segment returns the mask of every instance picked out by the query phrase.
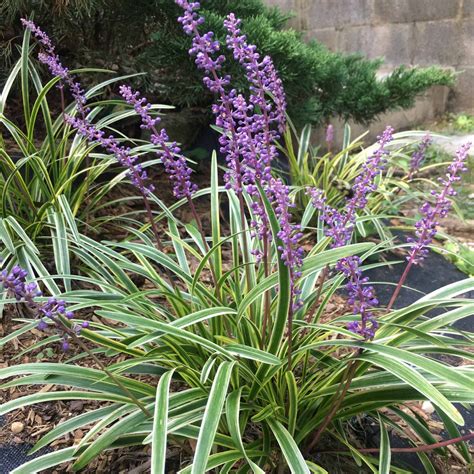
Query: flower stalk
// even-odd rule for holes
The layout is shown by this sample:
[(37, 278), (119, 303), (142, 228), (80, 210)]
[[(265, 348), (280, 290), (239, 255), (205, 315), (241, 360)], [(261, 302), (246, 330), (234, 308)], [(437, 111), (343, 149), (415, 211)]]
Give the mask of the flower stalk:
[(448, 167), (447, 172), (444, 178), (439, 178), (442, 188), (440, 192), (432, 191), (431, 193), (435, 199), (435, 203), (431, 204), (426, 201), (420, 209), (420, 211), (423, 217), (415, 224), (415, 232), (416, 238), (407, 238), (408, 242), (412, 245), (407, 258), (407, 265), (393, 293), (387, 308), (388, 311), (393, 307), (412, 266), (418, 264), (424, 259), (428, 252), (427, 248), (432, 242), (438, 231), (439, 220), (446, 217), (452, 206), (451, 198), (457, 195), (453, 185), (461, 179), (460, 173), (467, 171), (466, 163), (471, 145), (470, 142), (460, 146), (456, 152), (454, 160)]

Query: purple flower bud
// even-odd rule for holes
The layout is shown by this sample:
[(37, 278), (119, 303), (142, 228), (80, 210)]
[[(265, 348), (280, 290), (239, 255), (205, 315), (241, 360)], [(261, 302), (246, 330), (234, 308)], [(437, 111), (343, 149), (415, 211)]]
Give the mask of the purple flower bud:
[(308, 187), (306, 189), (306, 193), (311, 199), (312, 206), (316, 209), (320, 211), (324, 209), (326, 199), (324, 195), (324, 193), (321, 189)]
[(48, 324), (42, 319), (40, 319), (39, 323), (38, 321), (37, 329), (41, 331), (43, 331), (47, 329), (48, 328)]
[(432, 142), (431, 134), (427, 133), (423, 138), (419, 144), (417, 150), (413, 153), (410, 164), (410, 168), (409, 172), (408, 179), (411, 180), (413, 176), (419, 169), (421, 165), (425, 158), (427, 148)]

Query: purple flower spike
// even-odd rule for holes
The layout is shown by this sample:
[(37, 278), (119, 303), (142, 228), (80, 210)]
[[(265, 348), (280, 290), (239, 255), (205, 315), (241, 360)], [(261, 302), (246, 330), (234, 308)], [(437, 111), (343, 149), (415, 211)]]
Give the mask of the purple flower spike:
[[(73, 319), (73, 313), (67, 310), (65, 301), (51, 296), (46, 302), (36, 302), (35, 298), (42, 295), (35, 282), (26, 283), (26, 279), (28, 275), (26, 270), (16, 265), (10, 271), (4, 270), (0, 273), (0, 286), (6, 291), (8, 295), (13, 297), (19, 302), (23, 302), (27, 307), (38, 319), (37, 330), (44, 331), (51, 327), (56, 329), (63, 339), (63, 350), (69, 349), (68, 337), (61, 322), (60, 318), (64, 316), (69, 319)], [(49, 325), (46, 321), (48, 318), (53, 324)]]
[(123, 147), (117, 139), (112, 136), (106, 137), (104, 132), (98, 129), (86, 119), (86, 115), (89, 110), (85, 107), (87, 100), (79, 82), (75, 81), (67, 69), (61, 63), (50, 38), (38, 27), (33, 22), (22, 19), (22, 23), (30, 30), (44, 48), (44, 52), (39, 53), (39, 60), (47, 65), (53, 75), (61, 79), (61, 88), (65, 83), (71, 92), (76, 103), (76, 108), (79, 113), (79, 117), (65, 115), (65, 121), (90, 142), (97, 142), (109, 152), (113, 154), (122, 166), (128, 169), (128, 175), (133, 185), (137, 187), (142, 194), (146, 195), (154, 191), (153, 185), (145, 183), (148, 179), (146, 171), (142, 169), (141, 165), (137, 163), (138, 157), (131, 155), (129, 148)]
[(357, 208), (358, 209), (364, 209), (368, 202), (367, 198), (368, 194), (376, 189), (375, 179), (378, 174), (382, 171), (385, 164), (385, 158), (389, 153), (386, 147), (393, 139), (393, 127), (387, 126), (382, 135), (378, 137), (378, 149), (370, 156), (368, 160), (364, 163), (362, 173), (356, 177), (353, 187), (354, 196), (348, 201), (347, 210), (347, 214), (352, 218)]
[(439, 219), (446, 217), (453, 204), (449, 198), (457, 194), (453, 187), (454, 184), (461, 179), (460, 173), (467, 171), (466, 163), (471, 145), (471, 143), (466, 143), (459, 148), (456, 152), (456, 157), (448, 168), (445, 178), (438, 178), (443, 187), (440, 192), (431, 191), (435, 201), (434, 206), (427, 202), (423, 204), (420, 210), (423, 216), (415, 225), (415, 232), (417, 239), (409, 238), (407, 241), (413, 244), (407, 259), (410, 264), (417, 264), (421, 262), (428, 252), (427, 247), (432, 243), (433, 239), (437, 233), (437, 228), (439, 224)]
[(432, 141), (431, 135), (428, 132), (423, 138), (419, 144), (417, 150), (413, 154), (411, 158), (410, 167), (408, 178), (410, 180), (412, 179), (414, 174), (418, 171), (421, 165), (425, 158), (427, 148), (431, 145)]
[(64, 120), (70, 125), (80, 134), (86, 138), (89, 142), (98, 143), (106, 150), (115, 156), (117, 160), (124, 168), (128, 169), (128, 176), (135, 187), (145, 196), (153, 192), (155, 187), (151, 184), (147, 184), (148, 176), (146, 172), (138, 162), (138, 157), (131, 155), (130, 149), (121, 145), (117, 138), (112, 135), (106, 137), (104, 131), (98, 129), (86, 120), (66, 115)]
[(373, 315), (371, 308), (378, 305), (378, 301), (375, 296), (374, 290), (372, 286), (366, 285), (368, 281), (368, 277), (362, 277), (362, 273), (360, 269), (361, 259), (357, 256), (351, 256), (340, 260), (336, 265), (336, 269), (344, 274), (348, 281), (346, 288), (349, 297), (348, 301), (352, 308), (354, 314), (360, 314), (361, 318), (360, 321), (354, 321), (348, 325), (348, 329), (355, 333), (363, 336), (366, 340), (370, 340), (374, 337), (378, 324)]
[[(242, 34), (239, 28), (241, 21), (232, 12), (223, 23), (229, 33), (226, 40), (228, 48), (233, 52), (234, 58), (245, 68), (247, 80), (249, 81), (251, 94), (250, 101), (254, 106), (258, 106), (267, 116), (268, 123), (276, 122), (280, 133), (283, 133), (286, 125), (286, 100), (282, 82), (279, 78), (271, 58), (266, 55), (262, 60), (255, 45), (248, 44), (246, 36)], [(275, 110), (273, 110), (272, 103), (267, 100), (267, 96), (271, 97), (275, 106)]]
[(291, 208), (295, 206), (291, 201), (289, 195), (289, 187), (283, 183), (280, 179), (272, 178), (266, 190), (266, 194), (272, 204), (279, 221), (280, 229), (278, 236), (282, 243), (278, 248), (281, 258), (290, 271), (290, 286), (293, 311), (297, 310), (302, 305), (297, 296), (302, 292), (296, 286), (297, 279), (301, 276), (301, 269), (303, 262), (304, 251), (298, 243), (302, 236), (300, 225), (291, 224)]
[(160, 156), (166, 172), (173, 183), (173, 193), (175, 197), (179, 199), (185, 197), (190, 198), (198, 189), (196, 184), (192, 183), (190, 179), (192, 171), (188, 165), (186, 160), (181, 154), (181, 149), (177, 146), (176, 142), (170, 142), (169, 138), (165, 129), (161, 129), (158, 133), (156, 126), (160, 121), (160, 117), (152, 118), (150, 114), (151, 104), (147, 102), (146, 98), (140, 98), (139, 92), (135, 92), (128, 86), (121, 85), (120, 89), (120, 93), (129, 104), (133, 106), (135, 110), (140, 116), (142, 120), (141, 127), (152, 131), (151, 138), (152, 143), (162, 148), (156, 153)]
[[(228, 32), (226, 40), (227, 48), (232, 51), (234, 57), (243, 67), (250, 86), (250, 95), (248, 99), (234, 89), (226, 90), (230, 83), (230, 76), (222, 76), (221, 71), (225, 58), (220, 52), (221, 47), (211, 31), (201, 35), (198, 28), (205, 20), (198, 15), (199, 3), (185, 0), (174, 0), (185, 12), (179, 19), (185, 32), (194, 38), (190, 54), (195, 56), (196, 65), (205, 72), (204, 83), (210, 91), (218, 94), (219, 99), (212, 109), (216, 117), (216, 125), (222, 129), (219, 141), (221, 146), (220, 151), (226, 156), (227, 168), (225, 179), (227, 189), (232, 189), (240, 196), (245, 188), (253, 200), (251, 206), (253, 217), (251, 224), (253, 236), (267, 243), (271, 239), (268, 218), (258, 190), (257, 183), (262, 187), (274, 208), (280, 224), (280, 231), (278, 235), (282, 242), (278, 250), (282, 259), (290, 270), (292, 306), (293, 310), (298, 307), (296, 281), (300, 275), (303, 251), (298, 245), (301, 234), (298, 226), (292, 224), (290, 209), (293, 205), (289, 197), (289, 188), (280, 180), (274, 179), (271, 174), (271, 162), (278, 155), (275, 143), (279, 138), (279, 133), (284, 131), (286, 120), (285, 112), (286, 102), (283, 87), (272, 62), (268, 56), (261, 58), (254, 45), (248, 44), (245, 36), (240, 31), (240, 21), (231, 13), (223, 23)], [(258, 251), (253, 251), (258, 260), (263, 255)]]
[(47, 66), (53, 76), (59, 77), (61, 80), (59, 87), (63, 88), (65, 83), (68, 86), (75, 101), (78, 112), (83, 116), (84, 118), (88, 111), (86, 104), (87, 100), (84, 91), (81, 87), (80, 83), (76, 81), (67, 68), (62, 65), (59, 56), (55, 53), (55, 48), (51, 40), (34, 22), (25, 19), (21, 19), (22, 24), (28, 29), (29, 29), (44, 49), (44, 51), (39, 53), (38, 56), (39, 61)]
[[(314, 207), (321, 211), (321, 216), (327, 227), (325, 235), (332, 238), (331, 248), (340, 247), (350, 244), (357, 217), (357, 210), (365, 208), (367, 204), (369, 194), (376, 189), (375, 179), (382, 170), (385, 163), (385, 158), (388, 153), (386, 147), (392, 141), (393, 127), (387, 127), (382, 135), (378, 137), (378, 148), (364, 163), (362, 171), (355, 180), (353, 187), (353, 197), (347, 201), (345, 212), (341, 212), (329, 206), (325, 205), (322, 194), (319, 190), (308, 188), (307, 192)], [(335, 268), (347, 277), (346, 289), (349, 295), (349, 302), (352, 306), (354, 314), (360, 314), (361, 318), (359, 322), (353, 322), (347, 327), (352, 331), (363, 336), (367, 340), (373, 339), (378, 325), (374, 318), (370, 308), (377, 305), (373, 287), (367, 285), (368, 279), (363, 277), (359, 267), (361, 262), (359, 257), (354, 256), (340, 259)]]

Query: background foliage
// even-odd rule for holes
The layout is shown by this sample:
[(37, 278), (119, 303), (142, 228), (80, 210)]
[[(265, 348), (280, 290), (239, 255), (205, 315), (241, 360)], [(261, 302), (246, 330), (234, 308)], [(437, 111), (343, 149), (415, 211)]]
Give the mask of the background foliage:
[[(180, 15), (179, 10), (171, 0), (76, 0), (67, 2), (63, 0), (5, 0), (0, 8), (0, 26), (4, 31), (4, 53), (3, 68), (7, 67), (9, 54), (13, 49), (10, 41), (21, 33), (20, 16), (34, 14), (35, 20), (61, 40), (61, 55), (67, 57), (68, 63), (96, 65), (110, 67), (124, 73), (141, 71), (148, 73), (134, 83), (157, 100), (181, 107), (208, 107), (213, 99), (203, 86), (201, 78), (188, 54), (190, 39), (181, 34), (176, 18)], [(260, 51), (271, 56), (283, 80), (288, 99), (290, 115), (296, 117), (299, 124), (324, 122), (334, 116), (366, 123), (387, 110), (410, 107), (415, 97), (434, 84), (452, 85), (452, 74), (434, 67), (425, 69), (408, 69), (402, 66), (383, 79), (377, 77), (382, 61), (366, 59), (359, 55), (345, 55), (331, 52), (323, 45), (314, 41), (306, 45), (298, 32), (283, 29), (289, 16), (276, 9), (265, 7), (262, 0), (204, 0), (202, 10), (208, 29), (214, 31), (221, 41), (225, 38), (222, 22), (225, 15), (232, 11), (243, 20), (243, 30)], [(234, 86), (245, 87), (241, 70), (233, 63), (229, 71), (235, 79)]]

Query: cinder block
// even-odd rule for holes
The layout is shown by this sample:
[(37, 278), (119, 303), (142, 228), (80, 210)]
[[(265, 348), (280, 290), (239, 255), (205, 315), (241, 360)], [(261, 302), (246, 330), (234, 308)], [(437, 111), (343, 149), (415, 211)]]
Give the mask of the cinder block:
[(463, 20), (461, 28), (463, 51), (462, 49), (460, 60), (462, 64), (469, 64), (474, 65), (474, 19), (470, 20)]
[(460, 6), (460, 0), (375, 0), (374, 5), (374, 21), (378, 23), (404, 23), (420, 21), (429, 21), (456, 18), (459, 12)]
[(373, 4), (372, 0), (309, 0), (307, 9), (308, 21), (308, 30), (314, 30), (332, 27), (340, 28), (349, 26), (369, 24), (372, 14)]
[(306, 33), (305, 38), (309, 40), (313, 39), (323, 44), (332, 51), (338, 51), (338, 33), (335, 28), (326, 28), (324, 29), (313, 30)]
[(464, 0), (463, 7), (463, 17), (474, 17), (474, 0)]
[(459, 66), (458, 70), (463, 71), (458, 75), (456, 86), (449, 105), (451, 111), (456, 112), (469, 112), (474, 113), (474, 67), (470, 66)]
[[(366, 144), (370, 144), (374, 142), (379, 134), (389, 125), (393, 126), (397, 132), (398, 131), (416, 128), (421, 124), (434, 119), (436, 117), (446, 112), (446, 108), (447, 88), (438, 87), (430, 89), (425, 95), (419, 97), (412, 108), (405, 110), (397, 110), (384, 113), (369, 125), (363, 125), (350, 121), (352, 139), (369, 130), (368, 134), (364, 139)], [(340, 119), (334, 119), (330, 121), (334, 125), (335, 135), (335, 141), (339, 147), (342, 145), (344, 122)], [(313, 144), (324, 144), (325, 130), (322, 128), (316, 128), (312, 136), (312, 140)], [(433, 106), (433, 95), (439, 96), (440, 100), (439, 108)]]
[(413, 24), (393, 24), (391, 25), (382, 25), (374, 27), (367, 26), (355, 27), (346, 30), (342, 30), (339, 34), (338, 49), (345, 52), (358, 52), (363, 54), (370, 58), (384, 57), (387, 64), (395, 65), (404, 64), (410, 64), (412, 55), (413, 39)]
[(298, 8), (298, 0), (265, 0), (265, 3), (270, 6), (276, 6), (280, 8), (285, 11), (289, 11), (290, 10), (295, 12)]
[(304, 30), (305, 26), (302, 22), (302, 17), (300, 11), (300, 4), (303, 0), (264, 0), (265, 4), (270, 7), (279, 7), (283, 12), (292, 14), (293, 15), (289, 20), (286, 26), (298, 30)]
[(444, 21), (428, 22), (416, 23), (414, 29), (414, 63), (421, 65), (441, 64), (442, 65), (459, 65), (463, 50), (461, 28), (459, 28), (459, 23), (453, 20), (446, 20)]
[(392, 25), (377, 26), (373, 28), (371, 40), (369, 39), (371, 47), (370, 57), (384, 57), (387, 65), (411, 64), (414, 34), (414, 28), (413, 24), (390, 24)]

